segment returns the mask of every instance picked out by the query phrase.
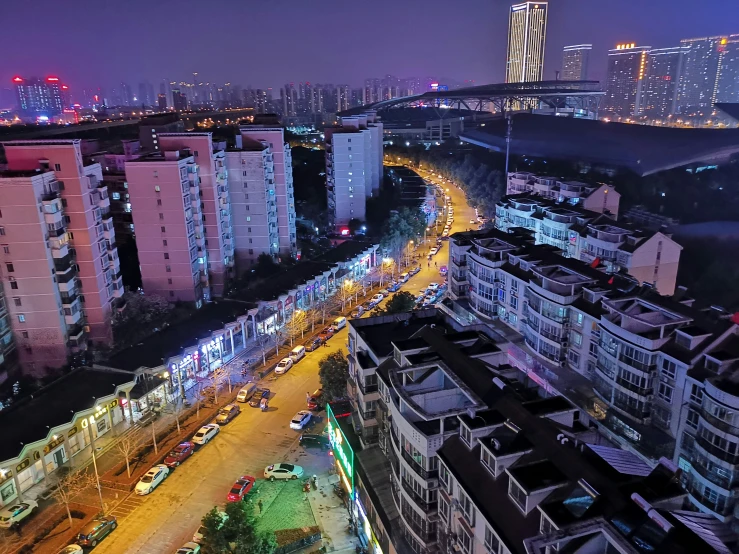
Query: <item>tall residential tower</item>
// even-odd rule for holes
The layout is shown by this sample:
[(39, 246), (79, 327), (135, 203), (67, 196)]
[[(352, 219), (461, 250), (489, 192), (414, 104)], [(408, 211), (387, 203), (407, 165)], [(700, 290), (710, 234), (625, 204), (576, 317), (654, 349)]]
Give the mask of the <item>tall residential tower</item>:
[(566, 81), (571, 80), (575, 81), (582, 80), (587, 80), (590, 54), (592, 50), (592, 44), (581, 44), (575, 45), (565, 46), (563, 50), (563, 60), (561, 74), (561, 79)]
[(648, 66), (648, 53), (651, 47), (647, 46), (637, 46), (633, 43), (617, 45), (615, 49), (609, 50), (606, 84), (605, 110), (616, 116), (627, 117), (642, 114), (643, 108), (645, 82)]
[(548, 2), (525, 2), (511, 6), (509, 16), (509, 24), (506, 73), (506, 83), (541, 81), (543, 77), (543, 66), (545, 46)]

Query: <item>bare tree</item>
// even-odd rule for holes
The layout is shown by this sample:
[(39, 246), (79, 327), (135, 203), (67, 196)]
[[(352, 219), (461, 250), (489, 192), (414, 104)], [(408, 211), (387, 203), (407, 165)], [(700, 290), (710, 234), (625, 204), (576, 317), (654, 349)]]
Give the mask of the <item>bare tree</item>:
[(318, 307), (314, 306), (305, 311), (306, 324), (309, 325), (312, 333), (314, 331), (315, 323), (322, 318), (322, 312)]
[(291, 348), (293, 345), (294, 340), (299, 334), (302, 338), (304, 332), (306, 320), (306, 312), (302, 310), (294, 310), (291, 316), (284, 326), (286, 336), (289, 338)]
[(383, 284), (386, 280), (390, 280), (394, 275), (395, 269), (395, 261), (391, 258), (386, 258), (382, 260), (380, 265), (376, 268), (380, 278), (379, 286), (382, 288)]
[(354, 294), (356, 290), (357, 286), (356, 282), (351, 279), (345, 279), (340, 286), (337, 291), (338, 298), (340, 299), (342, 307), (342, 312), (345, 310), (347, 301), (351, 306), (351, 301)]
[(94, 477), (85, 470), (76, 472), (69, 472), (58, 480), (51, 492), (51, 496), (60, 504), (65, 507), (71, 529), (73, 525), (73, 520), (70, 508), (70, 504), (80, 493), (94, 485)]
[(125, 460), (127, 472), (127, 476), (130, 478), (131, 474), (130, 463), (132, 455), (141, 444), (141, 439), (137, 432), (133, 431), (130, 431), (119, 438), (115, 445), (116, 449)]

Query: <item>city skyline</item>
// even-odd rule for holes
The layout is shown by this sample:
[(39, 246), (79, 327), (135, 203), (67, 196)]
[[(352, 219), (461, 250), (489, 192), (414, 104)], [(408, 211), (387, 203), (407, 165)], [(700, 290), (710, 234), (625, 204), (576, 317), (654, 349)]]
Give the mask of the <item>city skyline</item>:
[[(246, 87), (279, 89), (286, 82), (346, 83), (359, 87), (365, 78), (393, 74), (403, 77), (437, 75), (459, 80), (471, 79), (478, 83), (504, 82), (508, 10), (515, 2), (503, 0), (466, 0), (458, 13), (463, 24), (446, 30), (432, 55), (398, 55), (398, 42), (349, 41), (339, 49), (308, 49), (308, 56), (296, 57), (290, 36), (310, 46), (312, 39), (311, 22), (330, 25), (334, 44), (353, 33), (349, 27), (333, 24), (356, 16), (354, 7), (329, 0), (318, 6), (291, 2), (291, 6), (228, 6), (231, 15), (211, 28), (199, 29), (203, 41), (183, 42), (182, 54), (174, 57), (152, 56), (152, 51), (171, 51), (181, 17), (190, 18), (195, 3), (183, 0), (177, 13), (162, 5), (151, 6), (135, 0), (128, 5), (133, 13), (140, 7), (145, 16), (121, 20), (96, 37), (96, 48), (91, 48), (75, 30), (78, 23), (77, 15), (48, 0), (40, 0), (38, 8), (55, 22), (55, 34), (41, 34), (32, 44), (22, 38), (27, 32), (22, 24), (10, 26), (0, 41), (6, 54), (0, 76), (4, 89), (15, 74), (31, 77), (61, 74), (72, 91), (127, 82), (138, 93), (138, 83), (149, 82), (156, 88), (163, 79), (180, 82), (197, 71), (203, 82), (232, 83)], [(607, 20), (598, 20), (598, 4), (607, 9), (606, 0), (589, 2), (590, 10), (584, 11), (577, 0), (561, 0), (549, 5), (547, 40), (544, 62), (544, 79), (553, 79), (561, 66), (561, 49), (568, 44), (593, 43), (589, 77), (604, 82), (608, 49), (621, 42), (634, 42), (661, 47), (677, 46), (685, 38), (731, 34), (730, 24), (715, 21), (714, 13), (728, 13), (737, 6), (728, 0), (719, 0), (709, 13), (691, 11), (691, 18), (679, 17), (685, 11), (665, 9), (675, 3), (656, 0), (645, 6), (635, 0), (625, 1), (618, 12), (611, 11)], [(403, 44), (428, 44), (426, 33), (438, 15), (438, 10), (407, 8), (407, 17), (400, 17), (397, 6), (385, 0), (380, 0), (375, 7), (381, 13), (394, 13), (399, 17), (382, 20), (386, 34), (404, 36)], [(272, 49), (272, 56), (237, 65), (246, 69), (235, 71), (232, 52), (242, 52), (237, 46), (244, 20), (280, 21), (279, 25), (256, 25), (250, 28), (251, 44), (268, 44), (276, 28), (283, 31), (286, 39)], [(21, 23), (31, 17), (24, 2), (9, 0), (4, 7), (7, 20)], [(481, 54), (459, 58), (459, 51), (477, 52)], [(152, 23), (167, 19), (173, 23), (163, 26)], [(464, 18), (464, 13), (475, 13), (475, 17)], [(638, 8), (640, 18), (631, 17)], [(675, 13), (671, 21), (664, 19)], [(660, 19), (661, 25), (651, 24)]]

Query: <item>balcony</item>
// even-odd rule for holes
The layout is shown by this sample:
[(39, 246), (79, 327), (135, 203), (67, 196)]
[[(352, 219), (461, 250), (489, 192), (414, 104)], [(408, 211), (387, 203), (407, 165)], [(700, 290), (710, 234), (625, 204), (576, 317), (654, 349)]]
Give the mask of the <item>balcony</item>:
[(55, 271), (61, 273), (68, 271), (72, 266), (73, 260), (71, 255), (67, 251), (67, 254), (60, 258), (54, 257), (54, 263)]
[(715, 471), (711, 471), (706, 468), (704, 460), (700, 460), (693, 457), (691, 460), (691, 464), (692, 470), (699, 474), (707, 480), (727, 491), (736, 487), (739, 482), (739, 478), (735, 473), (731, 475), (721, 475)]
[(613, 400), (612, 407), (624, 413), (629, 415), (641, 423), (647, 423), (652, 413), (647, 409), (645, 411), (636, 407)]
[(122, 275), (118, 274), (114, 280), (113, 283), (115, 287), (114, 294), (115, 297), (118, 298), (122, 296), (124, 292), (124, 288), (122, 280)]
[(401, 517), (404, 523), (420, 541), (427, 545), (436, 542), (437, 538), (435, 527), (435, 525), (433, 530), (427, 530), (425, 525), (423, 525), (415, 520), (414, 517), (416, 514), (408, 510), (401, 510)]
[(103, 231), (103, 235), (106, 240), (111, 242), (115, 240), (115, 235), (114, 226), (112, 222), (106, 222), (102, 224)]
[(218, 198), (228, 199), (228, 192), (227, 187), (223, 185), (219, 185), (217, 187)]
[(86, 334), (82, 325), (77, 325), (67, 328), (68, 346), (72, 347), (76, 347), (81, 346), (85, 343)]
[(420, 465), (412, 456), (403, 449), (400, 449), (403, 458), (414, 471), (418, 476), (425, 480), (434, 479), (438, 478), (438, 470), (427, 470)]
[[(77, 309), (77, 311), (74, 311), (73, 308), (64, 308), (65, 317), (65, 321), (67, 325), (74, 325), (80, 323), (83, 319), (81, 310)], [(75, 302), (79, 308), (79, 302), (78, 298)]]
[(66, 233), (65, 224), (61, 220), (53, 224), (47, 224), (47, 231), (50, 238), (56, 237), (60, 237)]
[(737, 427), (708, 413), (709, 412), (702, 407), (699, 411), (702, 418), (715, 428), (722, 431), (727, 432), (735, 436), (739, 436), (739, 427)]
[(438, 506), (438, 502), (428, 502), (417, 492), (413, 488), (413, 486), (406, 481), (401, 479), (402, 487), (404, 491), (408, 494), (416, 505), (425, 513), (436, 513)]
[(698, 451), (702, 450), (711, 455), (725, 462), (730, 465), (739, 465), (739, 454), (732, 454), (725, 451), (707, 441), (706, 439), (700, 436), (696, 436), (695, 444), (698, 448)]
[(615, 383), (620, 386), (643, 397), (647, 397), (652, 395), (653, 391), (651, 387), (641, 387), (637, 386), (626, 380), (621, 377), (617, 377)]
[(110, 208), (108, 207), (107, 209), (101, 210), (101, 217), (102, 221), (106, 222), (112, 220), (112, 214)]
[(720, 516), (728, 516), (733, 510), (733, 506), (726, 501), (725, 497), (719, 497), (713, 500), (703, 494), (699, 489), (700, 485), (697, 483), (689, 482), (686, 488), (690, 496), (699, 504), (711, 511)]
[(51, 252), (54, 259), (63, 259), (70, 256), (68, 243), (64, 243), (62, 244), (58, 244), (55, 248), (52, 244)]
[(77, 293), (76, 289), (74, 289), (68, 293), (63, 293), (60, 295), (61, 297), (62, 304), (66, 306), (71, 306), (79, 297)]

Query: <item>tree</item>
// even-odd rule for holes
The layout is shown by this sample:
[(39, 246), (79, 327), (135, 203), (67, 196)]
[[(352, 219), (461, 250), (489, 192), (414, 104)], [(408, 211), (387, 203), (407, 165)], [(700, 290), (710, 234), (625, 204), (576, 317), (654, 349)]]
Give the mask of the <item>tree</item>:
[(348, 362), (343, 351), (341, 350), (329, 354), (319, 361), (319, 377), (323, 391), (324, 396), (328, 402), (335, 399), (342, 398), (346, 395), (346, 388), (349, 375), (348, 370)]
[(226, 504), (222, 513), (215, 507), (205, 515), (202, 521), (204, 527), (203, 538), (201, 544), (203, 552), (210, 554), (273, 554), (277, 546), (273, 533), (261, 533), (257, 531), (254, 518), (252, 504), (245, 502), (231, 502)]
[(73, 526), (73, 520), (70, 508), (70, 503), (81, 493), (90, 487), (94, 485), (94, 479), (92, 475), (86, 471), (82, 470), (77, 472), (67, 472), (62, 478), (58, 480), (51, 492), (51, 496), (60, 504), (64, 506), (69, 520), (70, 528)]
[(285, 335), (289, 338), (291, 348), (293, 345), (293, 341), (298, 335), (303, 336), (306, 323), (306, 312), (298, 309), (294, 309), (291, 316), (285, 324)]
[(350, 279), (345, 279), (338, 288), (337, 295), (341, 302), (342, 306), (342, 311), (344, 311), (348, 301), (351, 305), (351, 300), (354, 295), (358, 289), (358, 285), (354, 280)]
[(407, 312), (411, 311), (415, 307), (416, 299), (412, 294), (406, 291), (402, 291), (395, 294), (386, 302), (384, 308), (378, 311), (382, 315), (388, 315)]
[(395, 261), (391, 258), (385, 258), (377, 268), (377, 271), (380, 277), (379, 282), (379, 286), (382, 287), (384, 282), (387, 280), (389, 281), (394, 276), (395, 270)]
[(322, 319), (322, 314), (321, 310), (315, 305), (305, 310), (306, 325), (310, 325), (311, 331), (312, 332), (314, 331), (315, 323)]
[(132, 455), (141, 444), (141, 439), (136, 430), (132, 430), (120, 437), (115, 444), (115, 447), (119, 454), (124, 457), (127, 471), (127, 475), (130, 479), (131, 474), (130, 463)]
[(255, 270), (255, 274), (260, 277), (267, 277), (274, 274), (279, 270), (279, 266), (274, 260), (272, 256), (266, 253), (263, 253), (258, 256)]
[(362, 227), (362, 221), (356, 218), (352, 218), (348, 223), (347, 227), (352, 235), (355, 235)]
[(125, 292), (122, 298), (125, 302), (123, 309), (114, 312), (111, 322), (117, 347), (123, 347), (139, 341), (145, 337), (151, 335), (164, 325), (175, 307), (164, 298), (157, 295), (146, 295), (136, 292)]

